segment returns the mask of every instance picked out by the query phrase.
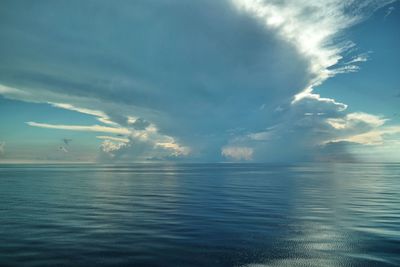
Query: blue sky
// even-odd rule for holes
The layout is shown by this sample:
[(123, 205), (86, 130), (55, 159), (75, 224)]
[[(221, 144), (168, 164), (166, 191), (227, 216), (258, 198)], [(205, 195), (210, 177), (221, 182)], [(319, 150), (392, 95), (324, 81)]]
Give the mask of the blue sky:
[[(399, 106), (400, 80), (398, 73), (400, 66), (398, 46), (400, 48), (400, 33), (397, 28), (400, 22), (400, 3), (396, 2), (385, 8), (380, 9), (364, 22), (351, 28), (346, 32), (346, 36), (351, 40), (357, 44), (357, 50), (368, 54), (368, 61), (362, 64), (359, 71), (350, 75), (340, 75), (326, 81), (322, 86), (318, 87), (316, 91), (323, 93), (326, 96), (348, 104), (350, 109), (355, 111), (360, 110), (364, 110), (376, 114), (383, 114), (386, 116), (390, 116), (400, 112)], [(400, 116), (394, 116), (393, 122), (399, 122)]]
[(0, 15), (0, 162), (111, 162), (174, 161), (217, 162), (233, 161), (256, 162), (331, 161), (400, 161), (400, 90), (399, 83), (400, 3), (396, 1), (317, 1), (208, 0), (187, 2), (155, 1), (84, 1), (4, 1)]

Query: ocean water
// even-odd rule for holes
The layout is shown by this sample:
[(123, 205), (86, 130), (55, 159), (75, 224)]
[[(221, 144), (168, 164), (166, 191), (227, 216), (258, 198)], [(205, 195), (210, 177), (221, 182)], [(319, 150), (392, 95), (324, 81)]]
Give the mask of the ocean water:
[(311, 164), (293, 165), (237, 164), (143, 164), (116, 166), (106, 165), (4, 165), (0, 166), (0, 266), (239, 266), (400, 266), (400, 164)]

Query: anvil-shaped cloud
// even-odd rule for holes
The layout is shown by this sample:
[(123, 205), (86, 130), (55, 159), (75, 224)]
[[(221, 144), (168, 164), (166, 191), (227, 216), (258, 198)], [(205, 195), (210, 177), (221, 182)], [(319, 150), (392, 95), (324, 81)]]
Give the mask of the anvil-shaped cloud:
[[(321, 153), (321, 146), (343, 141), (363, 143), (363, 139), (354, 137), (373, 131), (384, 133), (384, 118), (363, 113), (348, 114), (346, 105), (313, 93), (313, 88), (338, 73), (356, 71), (358, 62), (366, 61), (365, 55), (355, 55), (345, 63), (340, 55), (354, 45), (339, 38), (342, 31), (365, 18), (375, 10), (392, 1), (348, 1), (332, 0), (327, 1), (297, 0), (277, 1), (243, 0), (164, 1), (140, 0), (114, 3), (107, 1), (37, 1), (30, 3), (9, 0), (0, 11), (0, 56), (2, 60), (0, 74), (0, 93), (7, 97), (25, 101), (49, 103), (57, 108), (67, 109), (95, 116), (103, 125), (55, 125), (37, 122), (28, 122), (31, 126), (69, 130), (90, 131), (122, 135), (118, 137), (99, 136), (103, 141), (101, 158), (128, 160), (186, 158), (192, 160), (210, 161), (233, 160), (279, 161), (312, 159)], [(391, 134), (399, 132), (396, 127)]]

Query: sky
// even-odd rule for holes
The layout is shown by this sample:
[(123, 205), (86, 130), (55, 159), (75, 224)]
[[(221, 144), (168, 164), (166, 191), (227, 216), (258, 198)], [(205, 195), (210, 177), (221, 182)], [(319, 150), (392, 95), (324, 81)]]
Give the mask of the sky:
[(393, 0), (284, 0), (204, 0), (200, 1), (158, 0), (119, 1), (87, 0), (36, 1), (4, 0), (0, 12), (0, 142), (0, 162), (99, 162), (103, 163), (168, 161), (173, 162), (266, 162), (281, 163), (311, 161), (316, 162), (400, 162), (400, 51), (400, 2)]

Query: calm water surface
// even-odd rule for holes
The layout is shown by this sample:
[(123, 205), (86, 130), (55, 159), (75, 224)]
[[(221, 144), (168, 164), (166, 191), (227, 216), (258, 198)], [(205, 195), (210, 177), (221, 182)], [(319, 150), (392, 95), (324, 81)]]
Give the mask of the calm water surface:
[(280, 166), (249, 164), (187, 164), (183, 165), (163, 164), (139, 164), (120, 166), (79, 165), (0, 165), (0, 266), (360, 266), (400, 266), (400, 164), (331, 164)]

